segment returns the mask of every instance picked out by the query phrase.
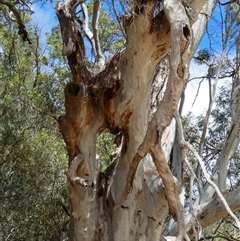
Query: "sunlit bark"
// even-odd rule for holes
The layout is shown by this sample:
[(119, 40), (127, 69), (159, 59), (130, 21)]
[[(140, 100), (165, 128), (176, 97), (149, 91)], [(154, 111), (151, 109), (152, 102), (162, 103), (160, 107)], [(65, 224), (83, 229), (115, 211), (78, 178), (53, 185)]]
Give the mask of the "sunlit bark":
[[(66, 115), (59, 118), (59, 126), (67, 147), (69, 158), (68, 184), (69, 188), (70, 212), (70, 221), (68, 227), (68, 236), (70, 240), (158, 240), (163, 230), (164, 221), (169, 212), (179, 223), (167, 232), (176, 236), (178, 240), (188, 239), (185, 216), (179, 196), (182, 190), (180, 182), (173, 176), (168, 164), (175, 133), (175, 123), (172, 119), (178, 108), (178, 104), (187, 79), (190, 60), (201, 38), (198, 34), (196, 28), (191, 28), (204, 4), (205, 0), (191, 1), (165, 0), (161, 3), (163, 10), (153, 17), (158, 0), (140, 1), (133, 1), (131, 6), (132, 12), (122, 17), (122, 23), (126, 37), (125, 48), (110, 59), (97, 74), (91, 71), (87, 66), (83, 40), (80, 32), (74, 20), (76, 7), (85, 1), (69, 0), (58, 5), (57, 12), (60, 23), (63, 40), (63, 54), (67, 56), (73, 77), (73, 82), (67, 85), (65, 91), (65, 99)], [(122, 132), (122, 142), (116, 159), (108, 168), (104, 174), (100, 173), (100, 166), (96, 157), (96, 140), (97, 134), (106, 131), (116, 134)], [(203, 34), (207, 19), (201, 16), (197, 23), (200, 29), (199, 34)], [(101, 61), (101, 52), (95, 44), (95, 53), (99, 52), (98, 60)], [(198, 24), (201, 20), (205, 24)], [(165, 61), (162, 66), (160, 61)], [(177, 232), (173, 231), (177, 226)]]

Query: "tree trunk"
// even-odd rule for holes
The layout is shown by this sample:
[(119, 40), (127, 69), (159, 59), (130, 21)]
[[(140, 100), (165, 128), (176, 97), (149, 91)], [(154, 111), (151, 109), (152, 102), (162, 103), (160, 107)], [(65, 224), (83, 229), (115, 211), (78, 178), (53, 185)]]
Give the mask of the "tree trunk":
[[(188, 76), (189, 62), (201, 38), (196, 34), (198, 30), (202, 34), (207, 21), (206, 17), (200, 21), (206, 21), (196, 30), (191, 30), (191, 26), (197, 19), (198, 14), (205, 2), (204, 0), (192, 1), (164, 0), (161, 4), (163, 10), (154, 16), (155, 7), (160, 3), (156, 0), (140, 1), (133, 1), (131, 14), (121, 17), (126, 36), (125, 49), (115, 54), (97, 74), (88, 69), (82, 36), (74, 20), (76, 7), (85, 1), (69, 0), (65, 3), (60, 3), (57, 9), (63, 40), (63, 54), (67, 56), (73, 77), (73, 82), (67, 85), (65, 91), (65, 99), (66, 115), (59, 118), (59, 127), (65, 141), (69, 156), (68, 182), (70, 207), (70, 219), (67, 229), (69, 240), (114, 240), (118, 241), (141, 240), (160, 240), (163, 229), (164, 221), (169, 212), (178, 222), (177, 232), (173, 234), (178, 236), (178, 240), (187, 239), (184, 217), (179, 196), (181, 192), (181, 184), (171, 173), (168, 163), (175, 135), (175, 123), (172, 119), (177, 110), (178, 104)], [(96, 139), (98, 134), (103, 132), (122, 133), (122, 141), (116, 158), (104, 173), (100, 173), (100, 165), (96, 155)], [(191, 31), (195, 31), (194, 39)]]

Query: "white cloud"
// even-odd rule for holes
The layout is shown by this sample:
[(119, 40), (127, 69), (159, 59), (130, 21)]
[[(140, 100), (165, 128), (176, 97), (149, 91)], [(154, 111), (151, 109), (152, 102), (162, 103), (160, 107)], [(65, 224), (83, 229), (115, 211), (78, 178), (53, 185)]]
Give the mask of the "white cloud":
[[(209, 91), (208, 80), (204, 78), (203, 82), (202, 79), (192, 79), (189, 84), (188, 82), (187, 88), (185, 92), (185, 99), (183, 111), (183, 115), (190, 111), (194, 113), (195, 115), (199, 115), (200, 114), (208, 108), (209, 100)], [(206, 66), (202, 65), (197, 65), (193, 63), (191, 63), (190, 68), (190, 79), (194, 78), (195, 77), (201, 77), (206, 76), (207, 70)], [(200, 81), (201, 83), (200, 88), (199, 85)]]

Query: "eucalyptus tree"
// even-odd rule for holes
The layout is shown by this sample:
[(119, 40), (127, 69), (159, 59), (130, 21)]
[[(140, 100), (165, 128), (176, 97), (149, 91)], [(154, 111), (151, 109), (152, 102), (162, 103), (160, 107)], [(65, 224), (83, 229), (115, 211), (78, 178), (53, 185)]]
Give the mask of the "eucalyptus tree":
[[(208, 82), (209, 90), (208, 94), (209, 98), (209, 104), (205, 114), (199, 117), (195, 123), (187, 129), (186, 135), (193, 144), (196, 149), (203, 160), (207, 171), (223, 193), (229, 191), (234, 191), (238, 192), (239, 184), (239, 140), (239, 103), (239, 96), (238, 92), (239, 80), (239, 31), (240, 27), (239, 22), (239, 4), (225, 4), (220, 2), (214, 12), (212, 16), (214, 23), (209, 25), (207, 33), (209, 42), (209, 50), (205, 49), (199, 51), (194, 58), (195, 62), (206, 66), (206, 76), (200, 76), (200, 84), (203, 80)], [(208, 239), (221, 238), (239, 238), (239, 231), (235, 225), (229, 226), (229, 218), (222, 218), (217, 215), (216, 219), (217, 223), (203, 232)], [(192, 188), (195, 192), (195, 198), (197, 198), (195, 205), (206, 202), (206, 200), (210, 200), (215, 194), (215, 190), (207, 182), (198, 164), (197, 173), (198, 180)]]
[[(124, 45), (122, 49), (111, 56), (101, 50), (101, 39), (98, 23), (101, 18), (101, 1), (93, 1), (93, 10), (89, 15), (86, 1), (69, 0), (64, 3), (58, 3), (57, 12), (63, 40), (63, 55), (67, 57), (73, 80), (65, 86), (65, 103), (66, 115), (59, 117), (59, 127), (65, 141), (69, 157), (68, 183), (70, 204), (70, 219), (66, 229), (70, 240), (159, 240), (162, 234), (176, 236), (178, 240), (197, 238), (202, 229), (229, 213), (240, 227), (238, 220), (231, 210), (235, 211), (239, 209), (239, 189), (225, 194), (225, 200), (219, 188), (223, 189), (220, 166), (227, 161), (235, 150), (239, 135), (237, 128), (239, 124), (238, 104), (239, 94), (235, 93), (232, 98), (232, 126), (235, 131), (227, 136), (222, 147), (222, 154), (215, 166), (216, 170), (213, 174), (215, 178), (213, 182), (206, 171), (201, 156), (195, 148), (184, 140), (178, 110), (179, 101), (187, 80), (190, 61), (202, 37), (208, 20), (214, 7), (214, 1), (176, 1), (172, 0), (158, 1), (114, 1), (105, 8), (116, 13), (115, 17), (124, 38)], [(183, 215), (183, 207), (179, 196), (183, 185), (179, 171), (183, 169), (183, 162), (187, 162), (183, 149), (188, 148), (199, 162), (207, 182), (204, 190), (194, 204), (191, 196), (191, 209), (188, 214)], [(96, 140), (98, 133), (108, 132), (121, 137), (121, 141), (114, 154), (111, 163), (104, 173), (100, 172), (99, 159), (96, 154)], [(95, 65), (90, 65), (84, 48), (90, 44), (95, 55)], [(176, 129), (177, 125), (179, 147), (171, 155)], [(170, 224), (164, 229), (164, 222), (169, 212), (176, 221)], [(173, 165), (171, 172), (168, 162), (171, 157)], [(235, 77), (237, 90), (239, 85), (237, 76)], [(90, 42), (86, 44), (85, 35)], [(193, 171), (189, 164), (189, 169)]]
[[(192, 145), (184, 139), (181, 121), (178, 111), (178, 104), (187, 81), (190, 61), (196, 50), (203, 35), (215, 4), (212, 0), (179, 1), (175, 0), (118, 1), (106, 2), (95, 0), (91, 2), (69, 0), (64, 3), (58, 3), (57, 10), (63, 41), (63, 55), (67, 57), (73, 80), (67, 84), (65, 90), (65, 106), (66, 114), (58, 119), (60, 131), (66, 144), (69, 157), (67, 178), (70, 220), (64, 228), (70, 240), (153, 240), (168, 239), (169, 235), (176, 236), (178, 240), (198, 239), (202, 230), (216, 221), (230, 214), (239, 228), (239, 222), (233, 212), (239, 210), (239, 192), (237, 188), (226, 193), (226, 171), (228, 162), (238, 148), (239, 136), (239, 65), (237, 60), (233, 80), (231, 102), (231, 118), (230, 131), (226, 132), (220, 152), (209, 177), (203, 162), (203, 153), (206, 135), (202, 134), (200, 145)], [(101, 158), (97, 154), (97, 139), (99, 135), (106, 132), (115, 135), (116, 151), (110, 155), (111, 163), (105, 168), (101, 168)], [(188, 170), (190, 178), (187, 213), (183, 213), (183, 173), (183, 169)], [(192, 154), (192, 159), (197, 160), (202, 170), (203, 181), (195, 178), (195, 173), (184, 152), (187, 147)], [(105, 23), (111, 31), (112, 44), (108, 45), (106, 40), (110, 37), (104, 29)], [(58, 106), (53, 100), (55, 96), (46, 94), (53, 110)], [(55, 61), (54, 69), (57, 76), (66, 65), (57, 65)], [(194, 180), (197, 180), (198, 198), (193, 197)], [(165, 221), (169, 213), (172, 218), (166, 227)], [(9, 8), (14, 5), (7, 5), (2, 1), (1, 3)], [(216, 72), (219, 78), (221, 68)], [(55, 85), (58, 78), (54, 78), (53, 85)], [(68, 73), (60, 76), (68, 78)], [(58, 151), (56, 155), (60, 157), (62, 153)]]

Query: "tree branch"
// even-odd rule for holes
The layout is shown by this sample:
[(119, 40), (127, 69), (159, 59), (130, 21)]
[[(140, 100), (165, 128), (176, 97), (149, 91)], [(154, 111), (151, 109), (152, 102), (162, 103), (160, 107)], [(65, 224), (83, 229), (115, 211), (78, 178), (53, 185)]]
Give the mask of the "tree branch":
[[(124, 37), (126, 38), (126, 35), (121, 22), (121, 16), (119, 16), (116, 9), (117, 9), (116, 4), (115, 6), (115, 1), (113, 0), (112, 1), (113, 10), (117, 18), (117, 21), (120, 29)], [(127, 14), (124, 8), (123, 7), (122, 5), (123, 10), (125, 14)], [(120, 4), (122, 4), (122, 3), (120, 0)]]
[[(219, 190), (215, 183), (209, 178), (201, 158), (195, 149), (188, 143), (184, 139), (182, 131), (181, 121), (179, 116), (176, 112), (175, 117), (179, 132), (179, 136), (182, 140), (181, 143), (182, 147), (187, 147), (197, 158), (200, 164), (203, 169), (203, 173), (209, 184), (213, 186), (216, 191), (217, 195), (213, 198), (211, 202), (207, 202), (203, 204), (198, 208), (194, 211), (194, 215), (197, 219), (199, 224), (202, 228), (209, 226), (213, 223), (222, 218), (230, 214), (235, 221), (239, 229), (240, 227), (240, 223), (236, 216), (232, 212), (240, 210), (240, 193), (239, 189), (229, 192), (222, 194)], [(192, 225), (189, 228), (189, 223), (191, 220), (192, 212), (190, 217), (186, 217), (186, 226), (188, 226), (187, 231), (190, 236), (192, 236), (194, 232)], [(171, 229), (166, 232), (165, 231), (165, 235), (176, 235), (176, 226), (174, 225)], [(221, 202), (218, 202), (220, 198)], [(231, 211), (230, 206), (232, 209)]]
[(75, 20), (75, 10), (78, 4), (84, 3), (84, 0), (69, 0), (65, 3), (59, 3), (57, 7), (57, 15), (60, 23), (62, 36), (63, 40), (63, 55), (66, 55), (68, 59), (69, 65), (71, 69), (75, 82), (80, 83), (90, 79), (91, 74), (87, 67), (86, 62), (85, 49), (82, 37)]
[[(226, 189), (227, 167), (228, 164), (230, 159), (236, 150), (237, 147), (240, 141), (240, 137), (239, 135), (240, 131), (239, 127), (240, 123), (240, 113), (239, 109), (240, 97), (239, 89), (240, 91), (239, 69), (239, 61), (236, 62), (238, 63), (236, 70), (236, 74), (234, 77), (234, 83), (233, 87), (234, 87), (231, 100), (231, 105), (232, 123), (231, 128), (228, 134), (223, 148), (222, 149), (221, 154), (218, 161), (218, 167), (221, 171), (222, 172), (218, 172), (218, 183), (219, 187), (222, 191)], [(233, 17), (230, 22), (226, 30), (225, 29), (226, 35), (223, 45), (223, 51), (220, 62), (221, 61), (223, 61), (223, 58), (226, 54), (226, 49), (229, 39), (232, 35), (231, 31), (232, 27), (236, 21), (239, 16), (240, 11), (239, 7), (238, 10)], [(217, 72), (217, 78), (220, 73), (220, 70), (221, 64)], [(237, 48), (237, 59), (239, 60), (239, 53)], [(237, 45), (239, 48), (239, 41), (238, 39)]]
[[(199, 82), (196, 95), (195, 96), (194, 100), (192, 104), (192, 108), (195, 103), (198, 96), (201, 85), (204, 80), (205, 77), (199, 77), (203, 79)], [(191, 80), (194, 79), (195, 79), (197, 78), (192, 78)], [(189, 80), (189, 81), (190, 81), (190, 80)]]
[(19, 31), (18, 29), (18, 33), (21, 37), (22, 36), (23, 41), (28, 41), (29, 44), (31, 44), (31, 42), (28, 36), (28, 34), (26, 30), (24, 22), (23, 22), (18, 9), (16, 9), (16, 7), (7, 0), (0, 0), (0, 4), (2, 4), (8, 7), (13, 13), (16, 18), (16, 21), (18, 25)]
[(185, 240), (190, 241), (189, 237), (186, 233), (185, 229), (183, 213), (183, 208), (181, 202), (179, 198), (180, 193), (177, 192), (176, 185), (174, 181), (174, 178), (169, 167), (164, 155), (161, 145), (157, 144), (154, 148), (151, 148), (152, 155), (153, 159), (153, 161), (162, 180), (164, 185), (164, 189), (167, 201), (168, 201), (169, 209), (170, 212), (173, 216), (178, 222), (178, 231), (179, 229), (177, 241), (178, 240), (183, 240), (185, 237)]
[[(185, 231), (182, 208), (179, 198), (179, 193), (176, 192), (176, 188), (172, 174), (165, 159), (160, 143), (164, 129), (170, 124), (177, 108), (178, 103), (188, 75), (188, 69), (187, 67), (190, 60), (190, 54), (189, 49), (191, 41), (190, 23), (183, 5), (179, 1), (174, 0), (170, 1), (164, 1), (164, 10), (171, 27), (171, 49), (170, 72), (165, 94), (149, 125), (145, 138), (142, 144), (138, 149), (138, 152), (133, 159), (129, 171), (126, 184), (119, 202), (124, 202), (129, 191), (138, 165), (141, 159), (149, 152), (152, 154), (153, 160), (161, 178), (162, 178), (164, 184), (166, 196), (169, 205), (170, 213), (178, 220), (178, 236), (177, 240), (188, 239)], [(176, 16), (181, 16), (177, 22), (176, 20)]]
[(238, 147), (240, 140), (240, 127), (239, 129), (240, 123), (240, 112), (239, 110), (236, 114), (237, 119), (236, 117), (232, 122), (230, 131), (228, 133), (227, 137), (223, 146), (221, 152), (218, 162), (218, 169), (221, 170), (218, 174), (218, 183), (219, 187), (221, 190), (225, 190), (226, 188), (227, 169), (227, 165)]
[(83, 30), (90, 42), (94, 53), (96, 57), (96, 49), (95, 42), (93, 38), (93, 34), (91, 30), (89, 28), (89, 18), (88, 11), (87, 7), (85, 3), (82, 3), (81, 6), (83, 12), (84, 18), (83, 22), (81, 23)]
[[(189, 199), (190, 209), (191, 219), (191, 223), (194, 234), (195, 240), (198, 240), (200, 235), (198, 231), (197, 230), (200, 229), (201, 231), (201, 228), (198, 222), (197, 218), (194, 213), (193, 206), (193, 198), (192, 198), (194, 179), (195, 179), (199, 182), (199, 181), (196, 176), (193, 169), (192, 169), (191, 165), (188, 161), (186, 156), (184, 154), (184, 161), (186, 164), (191, 173), (190, 176), (190, 182)], [(178, 111), (176, 111), (174, 117), (176, 121), (178, 137), (178, 142), (181, 147), (182, 148), (183, 148), (182, 144), (182, 140), (184, 140), (183, 130), (182, 125), (181, 119)], [(196, 222), (198, 226), (196, 230), (196, 225), (195, 226)]]
[(98, 21), (100, 16), (101, 6), (102, 3), (98, 0), (94, 0), (93, 13), (92, 25), (93, 31), (93, 37), (95, 42), (97, 62), (99, 67), (101, 68), (103, 67), (105, 63), (105, 59), (102, 53), (100, 43), (98, 32)]
[(234, 3), (235, 1), (236, 3), (236, 0), (233, 0), (223, 3), (220, 1), (219, 0), (219, 4), (223, 6)]
[(198, 161), (200, 165), (205, 178), (206, 178), (207, 182), (214, 188), (218, 196), (222, 202), (225, 208), (229, 214), (235, 221), (239, 230), (240, 230), (240, 222), (236, 216), (234, 214), (230, 208), (228, 204), (224, 198), (221, 192), (215, 183), (210, 179), (208, 174), (204, 166), (204, 164), (201, 158), (192, 145), (187, 142), (183, 140), (182, 144), (186, 147), (194, 154)]
[[(216, 197), (210, 202), (204, 203), (206, 204), (201, 205), (201, 208), (197, 209), (195, 212), (195, 214), (198, 218), (200, 225), (204, 228), (211, 225), (212, 224), (218, 220), (225, 217), (229, 214), (225, 206), (221, 200), (218, 196), (214, 196)], [(222, 195), (224, 200), (227, 202), (233, 211), (234, 212), (236, 212), (240, 210), (240, 201), (239, 203), (240, 197), (240, 189), (236, 189), (236, 190), (230, 192), (226, 192)], [(239, 225), (239, 220), (238, 223)]]

